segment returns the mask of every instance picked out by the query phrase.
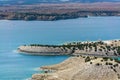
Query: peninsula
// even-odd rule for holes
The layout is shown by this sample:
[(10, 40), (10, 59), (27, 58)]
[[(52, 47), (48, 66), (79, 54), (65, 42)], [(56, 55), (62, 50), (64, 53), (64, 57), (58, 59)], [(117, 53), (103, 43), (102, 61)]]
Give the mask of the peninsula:
[(97, 41), (91, 42), (93, 41), (79, 42), (74, 42), (68, 43), (61, 45), (47, 45), (33, 44), (21, 46), (18, 49), (18, 50), (20, 53), (32, 55), (82, 55), (80, 54), (84, 55), (105, 56), (120, 56), (120, 40), (109, 40), (107, 41)]
[(26, 21), (31, 20), (36, 20), (49, 21), (62, 20), (69, 19), (73, 19), (82, 17), (83, 18), (87, 18), (89, 16), (120, 16), (120, 2), (115, 3), (109, 2), (99, 2), (97, 3), (50, 3), (52, 4), (45, 3), (47, 4), (43, 3), (38, 4), (24, 5), (6, 5), (0, 6), (0, 20), (28, 20)]

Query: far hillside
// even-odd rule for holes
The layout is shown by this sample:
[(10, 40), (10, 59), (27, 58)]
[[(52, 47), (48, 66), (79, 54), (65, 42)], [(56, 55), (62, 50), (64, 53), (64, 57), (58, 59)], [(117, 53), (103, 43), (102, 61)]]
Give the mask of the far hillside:
[(24, 5), (29, 4), (33, 4), (46, 3), (67, 3), (65, 2), (69, 3), (73, 2), (74, 4), (74, 2), (85, 3), (89, 3), (102, 2), (120, 2), (120, 0), (0, 0), (0, 5), (21, 5), (26, 4)]

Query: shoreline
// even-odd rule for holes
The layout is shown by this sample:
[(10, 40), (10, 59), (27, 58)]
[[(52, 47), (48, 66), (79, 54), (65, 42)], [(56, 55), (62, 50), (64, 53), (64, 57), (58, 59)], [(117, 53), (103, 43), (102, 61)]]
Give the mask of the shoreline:
[[(111, 15), (113, 16), (109, 15), (111, 16), (107, 15), (103, 16), (99, 15), (100, 16), (96, 16), (92, 15), (94, 16), (84, 15), (86, 16), (81, 16), (74, 18), (70, 18), (72, 17), (68, 18), (66, 17), (68, 16), (63, 16), (67, 18), (66, 19), (61, 18), (59, 19), (55, 18), (50, 20), (48, 19), (43, 20), (45, 19), (32, 19), (34, 20), (29, 19), (25, 20), (27, 19), (16, 19), (18, 18), (15, 19), (11, 19), (13, 18), (9, 19), (4, 18), (0, 19), (0, 21), (4, 20), (13, 21), (55, 21), (66, 20), (70, 20), (82, 18), (97, 17), (120, 17), (120, 15)], [(52, 14), (49, 16), (50, 17)], [(8, 14), (7, 16), (9, 16)], [(57, 15), (56, 17), (58, 17)], [(94, 12), (93, 11), (93, 13), (94, 13)], [(114, 13), (114, 12), (113, 11), (113, 13)], [(91, 14), (91, 13), (90, 12), (90, 14)], [(96, 12), (96, 14), (97, 14), (97, 13)], [(119, 12), (119, 14), (120, 14), (120, 13)], [(60, 16), (60, 15), (59, 14), (59, 16)], [(47, 17), (47, 16), (46, 15), (46, 17)], [(90, 17), (88, 17), (88, 16), (89, 16)]]
[(67, 20), (71, 20), (83, 18), (96, 17), (120, 17), (120, 15), (115, 15), (111, 16), (108, 15), (104, 16), (90, 16), (88, 17), (86, 16), (74, 18), (64, 19), (52, 20), (41, 20), (43, 19), (39, 20), (35, 19), (36, 20), (31, 20), (19, 19), (0, 19), (0, 21), (5, 21), (3, 20), (10, 21), (56, 21)]

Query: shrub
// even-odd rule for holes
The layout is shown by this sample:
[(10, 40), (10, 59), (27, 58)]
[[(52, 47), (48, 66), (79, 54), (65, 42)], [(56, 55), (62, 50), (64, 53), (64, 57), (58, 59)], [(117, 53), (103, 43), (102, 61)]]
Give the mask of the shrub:
[(92, 64), (92, 62), (89, 63)]
[(102, 49), (99, 49), (99, 51), (102, 51)]
[(118, 64), (114, 64), (113, 67), (118, 67)]
[(85, 58), (85, 56), (82, 57)]
[(111, 61), (114, 61), (112, 60), (114, 59), (110, 58)]
[(99, 66), (100, 64), (101, 63), (96, 63), (96, 66)]
[(106, 62), (106, 65), (108, 65), (108, 62)]
[(97, 57), (94, 57), (94, 59), (97, 59)]
[(116, 69), (113, 69), (114, 72), (117, 72)]
[(112, 69), (113, 69), (112, 65), (111, 68)]
[(103, 60), (106, 61), (108, 60), (108, 57), (103, 57)]
[(100, 61), (103, 62), (103, 60)]
[(88, 55), (85, 59), (85, 62), (89, 62), (91, 60), (89, 56)]
[(114, 65), (111, 63), (109, 63), (109, 65)]

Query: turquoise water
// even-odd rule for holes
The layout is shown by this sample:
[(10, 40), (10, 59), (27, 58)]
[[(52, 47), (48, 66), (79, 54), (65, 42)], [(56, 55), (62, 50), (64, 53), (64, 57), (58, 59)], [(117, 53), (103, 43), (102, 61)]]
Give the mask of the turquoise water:
[(21, 45), (28, 44), (36, 43), (43, 44), (61, 44), (66, 42), (75, 41), (96, 40), (100, 40), (98, 39), (104, 40), (115, 39), (119, 39), (120, 37), (120, 17), (90, 17), (88, 18), (83, 18), (66, 20), (54, 21), (15, 21), (1, 20), (0, 23), (0, 80), (24, 80), (27, 78), (31, 77), (31, 75), (35, 73), (39, 73), (39, 71), (37, 69), (38, 67), (46, 65), (55, 64), (60, 62), (68, 58), (68, 56), (31, 56), (18, 54), (16, 51), (17, 47)]

